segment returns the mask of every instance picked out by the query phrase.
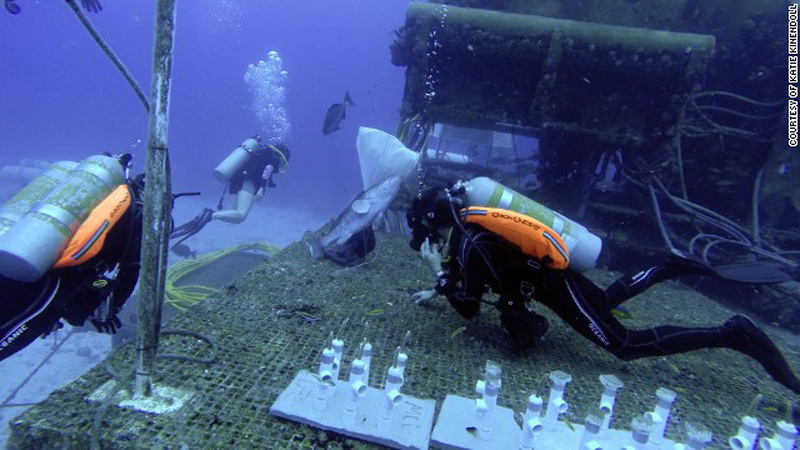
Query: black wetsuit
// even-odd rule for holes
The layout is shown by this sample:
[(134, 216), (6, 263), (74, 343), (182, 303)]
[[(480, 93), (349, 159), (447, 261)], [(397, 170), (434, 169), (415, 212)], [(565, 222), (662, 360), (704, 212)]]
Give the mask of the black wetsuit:
[[(241, 190), (246, 180), (252, 183), (256, 191), (267, 186), (274, 187), (272, 176), (282, 164), (280, 157), (277, 153), (269, 148), (258, 151), (250, 157), (241, 170), (230, 179), (229, 190), (230, 193), (235, 193)], [(271, 173), (264, 177), (265, 169), (271, 165), (273, 169)]]
[[(732, 346), (730, 334), (725, 332), (725, 327), (693, 328), (666, 325), (642, 330), (630, 330), (617, 320), (611, 310), (656, 283), (678, 274), (667, 266), (657, 266), (635, 275), (618, 280), (605, 291), (579, 273), (569, 270), (550, 269), (540, 261), (523, 253), (515, 246), (498, 235), (476, 225), (468, 224), (465, 229), (471, 240), (456, 227), (451, 238), (449, 260), (444, 266), (444, 274), (440, 276), (436, 288), (437, 292), (446, 296), (450, 304), (466, 319), (477, 315), (486, 284), (501, 297), (497, 306), (510, 320), (528, 312), (522, 309), (526, 301), (531, 298), (545, 305), (582, 335), (621, 359), (629, 360), (647, 356), (668, 355), (703, 348)], [(524, 332), (543, 334), (542, 330), (515, 330), (503, 319), (504, 324), (518, 345), (525, 347), (525, 336), (514, 336)]]
[[(51, 270), (36, 282), (28, 283), (0, 277), (0, 361), (27, 346), (37, 338), (58, 328), (61, 318), (75, 326), (81, 326), (102, 304), (111, 310), (105, 313), (105, 317), (91, 320), (99, 330), (113, 333), (120, 324), (116, 315), (133, 291), (139, 276), (142, 220), (141, 186), (130, 186), (132, 201), (129, 208), (107, 235), (103, 248), (93, 258), (78, 266)], [(110, 275), (119, 263), (115, 278)]]

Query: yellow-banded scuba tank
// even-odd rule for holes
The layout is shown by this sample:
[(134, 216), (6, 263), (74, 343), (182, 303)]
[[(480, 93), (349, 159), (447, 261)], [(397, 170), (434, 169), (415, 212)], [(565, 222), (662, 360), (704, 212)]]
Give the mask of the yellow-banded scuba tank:
[(463, 222), (477, 224), (501, 236), (518, 247), (523, 253), (533, 256), (546, 263), (549, 267), (563, 270), (569, 266), (570, 260), (568, 248), (560, 236), (553, 230), (534, 218), (527, 215), (506, 209), (478, 206), (463, 208), (460, 212), (460, 217)]
[(50, 168), (51, 164), (47, 161), (30, 159), (24, 158), (16, 165), (11, 165), (0, 167), (0, 183), (5, 184), (12, 184), (25, 185), (33, 180), (45, 171)]
[(6, 233), (15, 224), (36, 204), (49, 193), (50, 193), (55, 186), (66, 178), (69, 173), (76, 167), (78, 163), (73, 161), (62, 161), (53, 164), (47, 169), (28, 183), (25, 187), (18, 192), (0, 208), (0, 236)]
[(125, 181), (124, 169), (116, 158), (102, 155), (95, 155), (84, 160), (36, 204), (17, 222), (0, 237), (0, 275), (20, 281), (29, 282), (37, 280), (47, 272), (60, 255), (76, 230), (87, 217), (92, 209), (114, 189)]
[(594, 268), (602, 248), (602, 240), (580, 224), (487, 177), (478, 177), (462, 183), (466, 206), (486, 206), (500, 208), (522, 213), (539, 221), (560, 235), (569, 250), (569, 268), (581, 272)]
[(261, 145), (257, 137), (245, 139), (240, 146), (236, 148), (214, 169), (213, 174), (216, 179), (222, 183), (226, 183), (235, 175), (240, 171), (254, 153), (260, 149)]

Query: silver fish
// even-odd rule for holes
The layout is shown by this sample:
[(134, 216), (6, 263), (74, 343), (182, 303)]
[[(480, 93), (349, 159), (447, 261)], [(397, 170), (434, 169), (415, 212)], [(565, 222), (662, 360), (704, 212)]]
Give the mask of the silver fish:
[(351, 236), (372, 225), (375, 220), (385, 211), (398, 192), (401, 184), (399, 176), (393, 176), (358, 194), (335, 220), (329, 232), (321, 238), (307, 242), (312, 259), (318, 259), (324, 249), (334, 243), (338, 245), (344, 244)]

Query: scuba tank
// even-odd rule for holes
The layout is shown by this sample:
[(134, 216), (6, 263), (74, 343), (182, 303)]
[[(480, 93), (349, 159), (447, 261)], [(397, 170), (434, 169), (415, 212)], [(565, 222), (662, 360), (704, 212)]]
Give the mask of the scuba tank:
[(29, 282), (37, 280), (47, 272), (58, 258), (78, 227), (86, 218), (94, 207), (119, 185), (125, 182), (124, 168), (116, 158), (102, 155), (96, 155), (83, 160), (67, 176), (28, 211), (22, 218), (0, 237), (0, 275), (20, 281)]
[(245, 139), (240, 146), (236, 148), (213, 170), (213, 174), (216, 179), (222, 183), (226, 183), (235, 175), (240, 171), (254, 153), (258, 151), (262, 146), (257, 135), (252, 138)]
[(15, 224), (37, 203), (45, 196), (50, 193), (55, 186), (66, 178), (69, 173), (76, 167), (78, 163), (73, 161), (62, 161), (53, 164), (43, 173), (33, 179), (21, 190), (17, 193), (0, 208), (0, 237)]
[(41, 160), (26, 159), (22, 159), (18, 165), (11, 165), (0, 168), (0, 182), (10, 184), (15, 183), (21, 185), (27, 184), (41, 174), (51, 166), (49, 162)]
[(485, 206), (501, 208), (521, 213), (536, 219), (552, 229), (562, 237), (569, 251), (569, 267), (579, 272), (594, 268), (602, 248), (602, 240), (580, 224), (487, 177), (477, 177), (463, 183), (466, 206)]

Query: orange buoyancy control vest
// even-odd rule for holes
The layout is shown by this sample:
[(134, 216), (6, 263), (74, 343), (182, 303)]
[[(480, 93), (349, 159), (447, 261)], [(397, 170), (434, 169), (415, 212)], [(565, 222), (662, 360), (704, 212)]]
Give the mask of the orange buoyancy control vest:
[(97, 255), (104, 246), (107, 235), (114, 226), (130, 207), (132, 200), (128, 184), (120, 184), (93, 209), (87, 218), (79, 227), (53, 266), (55, 268), (73, 267), (82, 264)]
[(568, 248), (559, 234), (541, 222), (529, 216), (506, 209), (478, 206), (473, 206), (460, 210), (460, 217), (463, 222), (477, 224), (499, 235), (519, 247), (522, 252), (548, 263), (549, 267), (560, 269), (566, 269), (569, 264), (569, 257)]

